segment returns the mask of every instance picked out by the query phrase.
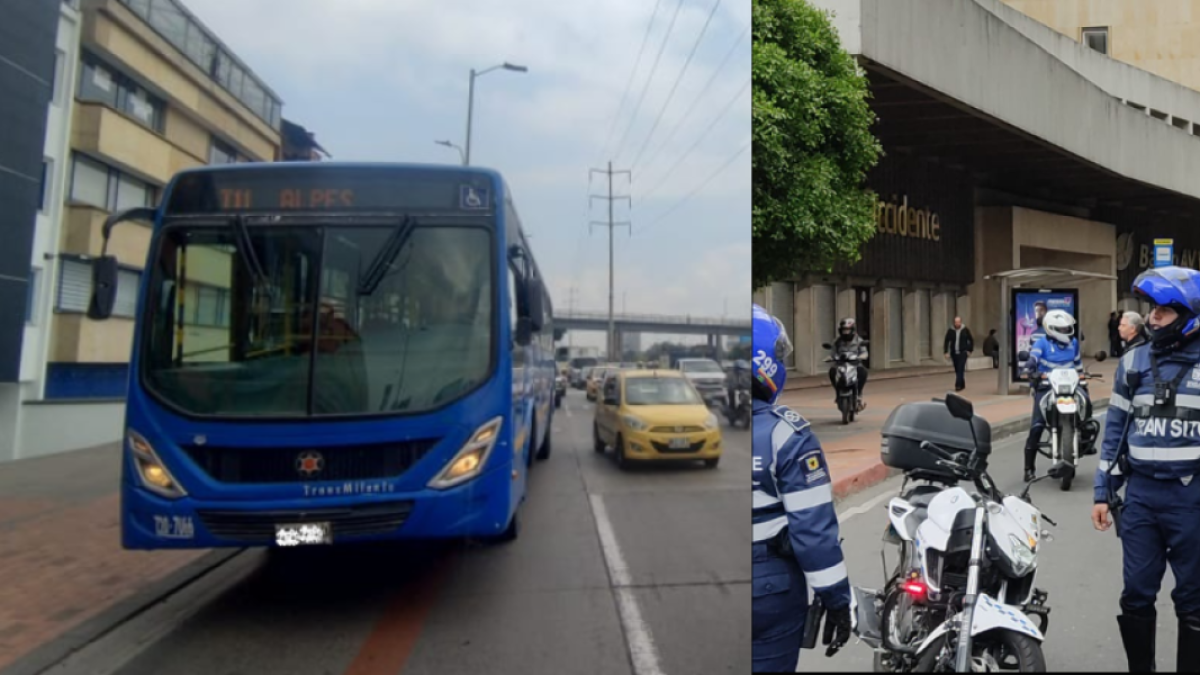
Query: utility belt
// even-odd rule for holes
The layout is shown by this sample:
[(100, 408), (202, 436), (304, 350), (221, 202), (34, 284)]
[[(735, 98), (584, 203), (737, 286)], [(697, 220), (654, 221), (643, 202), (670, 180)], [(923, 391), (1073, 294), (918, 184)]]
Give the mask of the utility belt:
[(1158, 418), (1188, 420), (1191, 421), (1200, 421), (1200, 410), (1192, 408), (1187, 408), (1176, 406), (1161, 405), (1149, 406), (1141, 405), (1143, 406), (1132, 406), (1129, 413), (1136, 419)]

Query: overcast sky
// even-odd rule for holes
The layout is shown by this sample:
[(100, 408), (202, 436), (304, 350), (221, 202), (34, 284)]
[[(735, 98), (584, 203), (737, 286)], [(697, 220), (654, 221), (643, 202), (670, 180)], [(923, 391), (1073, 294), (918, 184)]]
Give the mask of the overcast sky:
[[(587, 194), (606, 194), (607, 178), (587, 173), (613, 159), (615, 169), (633, 169), (633, 182), (619, 175), (613, 192), (633, 195), (633, 209), (617, 201), (616, 220), (632, 220), (632, 228), (615, 231), (616, 311), (703, 316), (749, 315), (750, 257), (750, 3), (745, 0), (649, 0), (610, 0), (604, 3), (552, 0), (286, 0), (184, 0), (188, 7), (284, 100), (283, 116), (310, 129), (335, 160), (459, 163), (458, 152), (433, 143), (443, 139), (464, 146), (469, 73), (508, 61), (530, 68), (527, 74), (498, 70), (476, 79), (472, 163), (505, 173), (558, 311), (574, 308), (607, 312), (608, 244), (606, 227), (588, 229), (588, 221), (607, 219), (607, 202), (595, 200), (589, 212)], [(582, 338), (588, 344), (603, 344), (602, 333)]]

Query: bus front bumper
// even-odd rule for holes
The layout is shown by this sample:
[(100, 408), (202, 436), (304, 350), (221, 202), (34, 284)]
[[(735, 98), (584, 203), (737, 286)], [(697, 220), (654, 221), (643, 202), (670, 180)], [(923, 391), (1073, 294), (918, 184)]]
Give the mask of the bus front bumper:
[(277, 546), (276, 525), (327, 524), (333, 543), (415, 539), (443, 539), (498, 536), (507, 528), (513, 507), (511, 470), (503, 465), (457, 487), (446, 490), (423, 489), (419, 491), (262, 501), (203, 501), (191, 497), (169, 500), (129, 483), (122, 484), (122, 546), (129, 550), (224, 548)]

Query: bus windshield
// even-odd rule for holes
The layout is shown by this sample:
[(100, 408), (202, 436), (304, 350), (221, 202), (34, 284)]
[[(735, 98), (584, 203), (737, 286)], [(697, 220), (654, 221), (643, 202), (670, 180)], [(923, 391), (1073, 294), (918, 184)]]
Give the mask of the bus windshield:
[(141, 368), (144, 383), (159, 400), (187, 414), (224, 417), (287, 417), (415, 413), (438, 408), (462, 397), (487, 379), (493, 367), (495, 270), (491, 231), (475, 224), (398, 218), (388, 225), (356, 220), (337, 220), (316, 225), (248, 224), (244, 240), (226, 221), (165, 226), (151, 261)]

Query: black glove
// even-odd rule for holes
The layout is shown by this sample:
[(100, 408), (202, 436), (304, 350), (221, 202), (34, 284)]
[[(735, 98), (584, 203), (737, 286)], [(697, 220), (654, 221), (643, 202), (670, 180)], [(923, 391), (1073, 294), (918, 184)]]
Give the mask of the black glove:
[(847, 604), (844, 608), (826, 610), (826, 618), (823, 637), (823, 644), (828, 646), (826, 657), (832, 657), (849, 641), (851, 633), (851, 623), (850, 608)]

